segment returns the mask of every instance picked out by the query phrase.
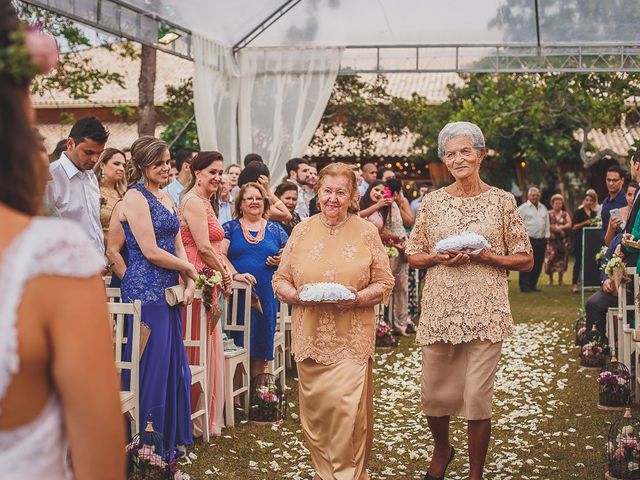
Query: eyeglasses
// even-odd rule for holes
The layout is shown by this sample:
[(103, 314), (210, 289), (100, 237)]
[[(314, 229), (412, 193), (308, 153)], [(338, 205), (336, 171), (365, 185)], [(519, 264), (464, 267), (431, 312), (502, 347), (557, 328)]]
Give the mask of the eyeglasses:
[(614, 183), (618, 182), (622, 180), (622, 178), (615, 179), (609, 178), (607, 178), (606, 181), (608, 183)]
[(260, 197), (245, 197), (247, 198), (243, 198), (243, 201), (248, 203), (257, 202), (262, 202), (264, 198)]

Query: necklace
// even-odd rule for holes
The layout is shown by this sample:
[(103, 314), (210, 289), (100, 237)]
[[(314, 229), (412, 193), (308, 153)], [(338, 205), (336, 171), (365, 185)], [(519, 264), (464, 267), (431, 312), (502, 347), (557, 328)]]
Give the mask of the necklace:
[(201, 195), (196, 189), (192, 189), (193, 193), (199, 198), (208, 202), (212, 201), (211, 200), (211, 198), (207, 198), (205, 195)]
[(322, 213), (319, 216), (320, 219), (322, 224), (329, 229), (329, 234), (333, 236), (337, 230), (341, 227), (350, 219), (351, 215), (349, 213), (345, 219), (335, 225), (332, 225), (328, 223), (328, 222)]
[(261, 220), (261, 225), (257, 235), (253, 236), (249, 231), (247, 226), (242, 218), (238, 220), (240, 222), (244, 238), (248, 243), (253, 245), (257, 244), (263, 240), (265, 233), (266, 222), (263, 220)]

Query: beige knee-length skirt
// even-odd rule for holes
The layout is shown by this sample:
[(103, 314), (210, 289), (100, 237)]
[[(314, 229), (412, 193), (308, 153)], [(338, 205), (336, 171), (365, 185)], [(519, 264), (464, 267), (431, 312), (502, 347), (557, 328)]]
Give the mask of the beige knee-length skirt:
[(439, 342), (422, 347), (422, 368), (421, 393), (423, 410), (426, 415), (435, 417), (450, 416), (461, 416), (469, 420), (491, 419), (494, 382), (501, 351), (502, 342), (493, 343), (481, 340), (472, 341), (455, 345), (447, 342)]
[(358, 363), (349, 359), (342, 360), (330, 365), (319, 364), (310, 358), (297, 363), (299, 382), (300, 417), (303, 433), (317, 474), (324, 480), (368, 480), (367, 466), (373, 441), (373, 388), (372, 359), (365, 363)]

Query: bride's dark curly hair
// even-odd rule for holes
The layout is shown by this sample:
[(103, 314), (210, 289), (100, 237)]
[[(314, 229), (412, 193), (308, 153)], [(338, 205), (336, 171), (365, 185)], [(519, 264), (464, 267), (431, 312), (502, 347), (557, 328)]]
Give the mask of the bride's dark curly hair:
[[(38, 170), (37, 143), (32, 130), (31, 119), (33, 113), (29, 96), (29, 85), (31, 78), (24, 77), (16, 78), (0, 68), (0, 153), (0, 202), (14, 209), (33, 216), (41, 210), (45, 184), (38, 180), (42, 178)], [(0, 0), (0, 49), (6, 49), (11, 43), (10, 34), (19, 28), (20, 22), (10, 0)]]

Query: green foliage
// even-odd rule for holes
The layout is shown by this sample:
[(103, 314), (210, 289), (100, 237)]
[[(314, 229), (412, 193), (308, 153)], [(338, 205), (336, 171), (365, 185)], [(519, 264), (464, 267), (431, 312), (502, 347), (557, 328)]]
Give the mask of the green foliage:
[[(120, 73), (102, 69), (94, 65), (92, 59), (80, 54), (81, 50), (92, 46), (89, 39), (78, 25), (71, 20), (43, 9), (22, 3), (17, 3), (18, 13), (21, 19), (29, 23), (37, 23), (54, 36), (63, 48), (57, 68), (47, 76), (37, 77), (33, 84), (33, 92), (42, 95), (51, 92), (66, 91), (72, 99), (87, 99), (108, 84), (116, 84), (124, 88), (124, 77)], [(123, 57), (132, 59), (136, 57), (135, 48), (130, 42), (119, 42), (115, 44), (104, 44), (100, 46)]]
[[(311, 146), (320, 150), (321, 155), (330, 156), (337, 147), (346, 152), (346, 156), (367, 157), (372, 155), (375, 147), (373, 137), (376, 132), (380, 132), (394, 139), (407, 131), (408, 119), (413, 114), (412, 101), (390, 95), (387, 90), (388, 79), (381, 75), (377, 76), (373, 83), (369, 83), (354, 75), (338, 76), (319, 127), (311, 141)], [(337, 133), (341, 140), (334, 140)]]
[(450, 86), (449, 101), (426, 110), (414, 128), (420, 135), (416, 145), (427, 147), (430, 155), (434, 154), (437, 147), (437, 133), (447, 121), (465, 120), (476, 123), (483, 129), (489, 152), (485, 169), (490, 180), (507, 188), (514, 176), (515, 165), (525, 162), (530, 180), (537, 182), (550, 175), (555, 176), (560, 166), (588, 162), (589, 156), (597, 153), (589, 143), (583, 145), (575, 136), (577, 132), (598, 129), (606, 131), (618, 126), (622, 115), (629, 110), (624, 100), (637, 92), (640, 84), (640, 75), (634, 74), (591, 74), (472, 74), (465, 76), (466, 83), (460, 87)]
[(135, 116), (137, 112), (137, 108), (127, 105), (120, 105), (112, 108), (112, 113), (122, 121), (127, 123), (133, 121)]
[(193, 79), (188, 79), (176, 86), (169, 85), (166, 89), (167, 95), (167, 99), (161, 110), (161, 114), (166, 122), (166, 129), (160, 134), (161, 139), (170, 144), (173, 152), (181, 148), (189, 147), (190, 148), (199, 149), (199, 144), (195, 118), (193, 98)]

